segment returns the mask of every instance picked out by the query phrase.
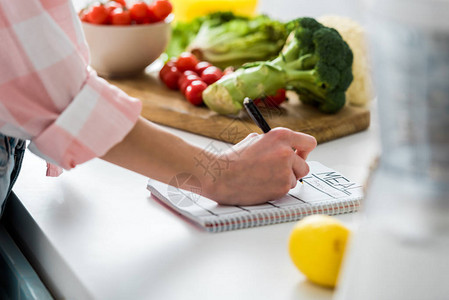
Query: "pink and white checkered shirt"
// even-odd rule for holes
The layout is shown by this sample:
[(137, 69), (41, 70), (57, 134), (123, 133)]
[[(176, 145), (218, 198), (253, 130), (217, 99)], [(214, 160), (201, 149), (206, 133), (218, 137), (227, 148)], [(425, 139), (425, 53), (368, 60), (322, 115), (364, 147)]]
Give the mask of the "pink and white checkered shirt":
[(99, 77), (88, 66), (88, 51), (79, 20), (70, 0), (0, 0), (0, 132), (6, 135), (31, 140), (29, 147), (31, 151), (48, 161), (64, 168), (69, 169), (92, 158), (103, 155), (114, 145), (122, 140), (135, 124), (141, 109), (141, 103)]

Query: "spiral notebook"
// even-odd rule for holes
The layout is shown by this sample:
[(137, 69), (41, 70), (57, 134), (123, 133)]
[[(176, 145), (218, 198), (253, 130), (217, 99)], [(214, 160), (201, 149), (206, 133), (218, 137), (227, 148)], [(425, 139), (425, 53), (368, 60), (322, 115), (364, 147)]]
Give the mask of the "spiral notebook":
[(356, 212), (363, 197), (363, 189), (361, 185), (352, 181), (340, 173), (317, 162), (308, 162), (310, 169), (309, 174), (303, 178), (303, 184), (299, 183), (285, 195), (278, 199), (270, 201), (264, 204), (252, 206), (225, 206), (219, 205), (210, 199), (200, 196), (201, 186), (198, 180), (188, 173), (181, 174), (174, 178), (169, 185), (150, 179), (147, 186), (153, 196), (179, 213), (195, 222), (209, 232), (218, 232), (295, 221), (312, 214), (322, 214), (333, 215)]

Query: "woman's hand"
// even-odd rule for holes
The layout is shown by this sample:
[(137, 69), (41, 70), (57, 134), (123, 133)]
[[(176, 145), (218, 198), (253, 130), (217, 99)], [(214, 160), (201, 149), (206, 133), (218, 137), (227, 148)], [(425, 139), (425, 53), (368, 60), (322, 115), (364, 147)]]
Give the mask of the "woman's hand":
[(305, 160), (310, 152), (316, 147), (317, 143), (315, 138), (309, 135), (292, 131), (284, 128), (276, 128), (263, 135), (251, 134), (220, 157), (221, 160), (226, 159), (229, 163), (227, 168), (218, 174), (215, 182), (204, 189), (205, 195), (221, 204), (232, 205), (250, 205), (262, 203), (281, 197), (297, 184), (298, 180), (308, 174), (309, 168)]
[[(186, 173), (195, 176), (200, 184), (198, 189), (202, 195), (223, 204), (253, 205), (275, 199), (284, 195), (297, 184), (297, 180), (306, 175), (310, 169), (305, 161), (306, 157), (316, 146), (316, 140), (312, 136), (282, 128), (276, 128), (264, 135), (252, 134), (223, 154), (217, 153), (211, 153), (188, 143), (176, 136), (166, 131), (159, 126), (144, 119), (140, 118), (134, 127), (123, 140), (108, 151), (102, 158), (107, 161), (134, 171), (149, 177), (169, 184), (179, 174)], [(198, 159), (202, 155), (206, 155), (210, 162), (225, 162), (225, 167), (217, 169), (215, 174), (212, 166), (208, 166), (207, 171), (199, 166)]]

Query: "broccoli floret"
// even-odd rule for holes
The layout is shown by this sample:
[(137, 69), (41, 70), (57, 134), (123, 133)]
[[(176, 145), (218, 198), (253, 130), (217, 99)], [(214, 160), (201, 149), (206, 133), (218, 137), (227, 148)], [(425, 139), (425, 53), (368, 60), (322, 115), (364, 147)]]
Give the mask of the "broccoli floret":
[[(299, 95), (302, 102), (308, 104), (316, 106), (320, 111), (327, 113), (335, 113), (345, 105), (345, 93), (352, 80), (352, 64), (353, 56), (352, 51), (336, 30), (325, 27), (312, 18), (301, 18), (288, 23), (286, 27), (291, 31), (293, 36), (276, 59), (268, 62), (254, 63), (226, 77), (214, 84), (204, 91), (203, 98), (206, 104), (212, 109), (221, 113), (235, 113), (242, 108), (242, 103), (245, 96), (256, 97), (274, 93), (277, 89), (284, 88), (296, 91)], [(223, 103), (227, 103), (226, 107), (221, 107)], [(223, 87), (229, 92), (224, 92)], [(219, 95), (214, 94), (219, 90)]]
[(325, 27), (311, 18), (302, 18), (297, 21), (298, 27), (294, 32), (294, 38), (285, 50), (281, 55), (282, 59), (279, 63), (282, 63), (285, 70), (289, 75), (290, 79), (289, 86), (299, 94), (301, 100), (305, 103), (317, 106), (321, 111), (329, 113), (334, 113), (344, 106), (345, 102), (345, 92), (352, 81), (352, 66), (353, 56), (352, 51), (336, 30)]

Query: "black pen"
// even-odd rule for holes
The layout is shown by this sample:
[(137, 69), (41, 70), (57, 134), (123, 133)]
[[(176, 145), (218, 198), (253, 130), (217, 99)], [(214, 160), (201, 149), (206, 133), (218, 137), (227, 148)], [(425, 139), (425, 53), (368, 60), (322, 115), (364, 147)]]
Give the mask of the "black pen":
[[(251, 118), (256, 124), (264, 133), (268, 133), (271, 129), (270, 127), (261, 113), (255, 104), (253, 100), (247, 97), (246, 97), (243, 102), (244, 105), (248, 113)], [(303, 183), (303, 179), (299, 179), (300, 182)]]

